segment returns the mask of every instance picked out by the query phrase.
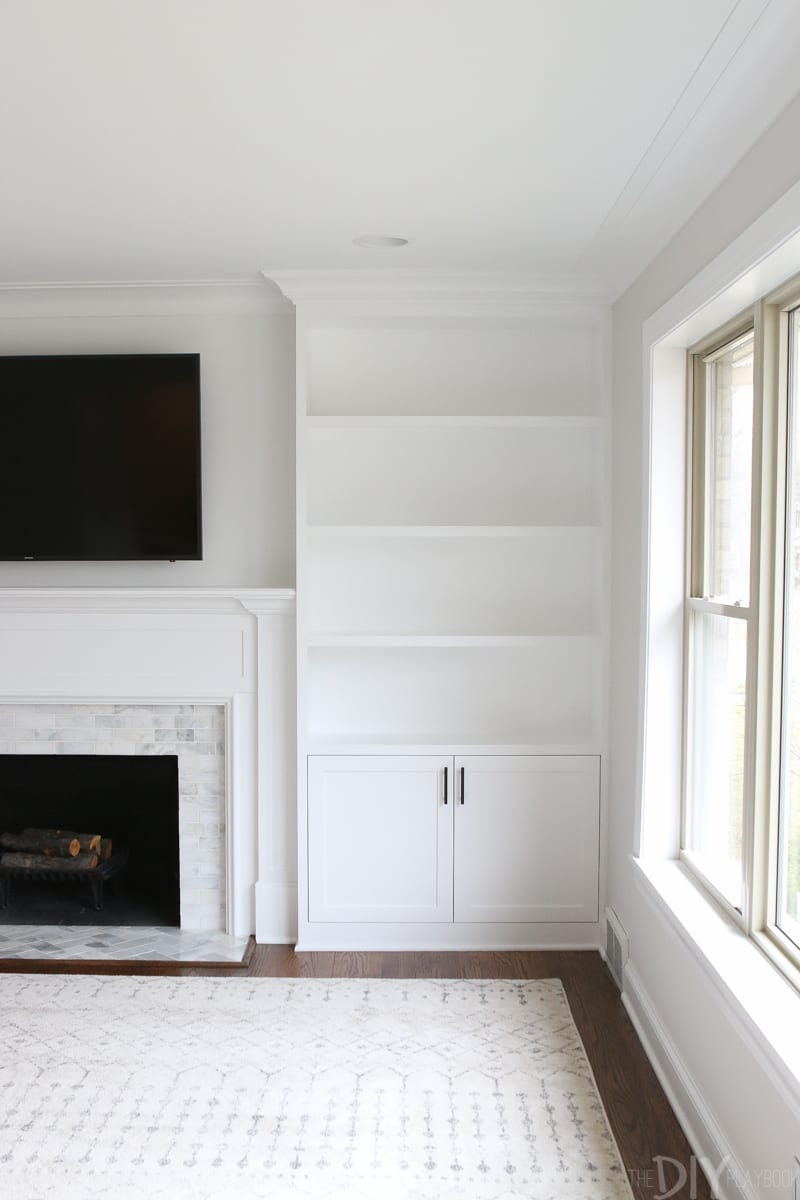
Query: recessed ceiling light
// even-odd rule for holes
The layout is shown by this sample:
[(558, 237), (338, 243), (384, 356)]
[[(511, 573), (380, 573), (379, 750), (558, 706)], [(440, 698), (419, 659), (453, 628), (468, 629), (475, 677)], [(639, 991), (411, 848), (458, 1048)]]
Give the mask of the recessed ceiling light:
[(379, 235), (362, 235), (353, 239), (353, 244), (359, 246), (371, 248), (394, 248), (404, 246), (408, 244), (408, 239), (402, 237)]

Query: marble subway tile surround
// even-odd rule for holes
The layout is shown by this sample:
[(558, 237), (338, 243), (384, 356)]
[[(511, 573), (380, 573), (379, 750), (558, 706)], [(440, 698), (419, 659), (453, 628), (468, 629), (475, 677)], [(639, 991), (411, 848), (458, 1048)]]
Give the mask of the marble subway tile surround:
[(226, 925), (225, 728), (225, 708), (220, 705), (188, 704), (0, 704), (0, 754), (178, 755), (181, 929), (197, 931), (223, 931)]

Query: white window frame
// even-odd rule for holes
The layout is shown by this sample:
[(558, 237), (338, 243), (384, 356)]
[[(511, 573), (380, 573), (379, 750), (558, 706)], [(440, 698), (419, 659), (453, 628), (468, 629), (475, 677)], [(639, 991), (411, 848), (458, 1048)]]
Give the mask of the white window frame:
[[(680, 859), (696, 881), (743, 931), (755, 940), (796, 987), (800, 985), (800, 948), (778, 928), (778, 830), (781, 769), (784, 632), (786, 615), (785, 576), (788, 445), (787, 440), (790, 312), (800, 307), (800, 280), (794, 279), (688, 348), (686, 547), (684, 617), (683, 732)], [(735, 906), (711, 883), (686, 845), (692, 677), (690, 625), (692, 612), (707, 612), (746, 622), (748, 639), (744, 765), (742, 852), (743, 872), (741, 905)], [(713, 354), (730, 347), (751, 330), (754, 337), (752, 490), (751, 511), (750, 603), (746, 608), (703, 598), (705, 507), (705, 364)]]
[(766, 410), (766, 421), (770, 423), (771, 458), (765, 453), (766, 497), (770, 505), (769, 524), (771, 563), (768, 573), (772, 588), (768, 636), (764, 637), (764, 652), (768, 675), (763, 684), (768, 720), (761, 751), (766, 761), (755, 797), (756, 843), (754, 849), (753, 909), (749, 932), (777, 966), (800, 988), (800, 949), (778, 926), (778, 882), (779, 872), (778, 835), (783, 766), (781, 753), (784, 731), (783, 709), (784, 687), (784, 636), (787, 618), (787, 596), (785, 582), (787, 546), (788, 471), (790, 448), (788, 444), (790, 325), (791, 312), (800, 308), (800, 277), (795, 277), (768, 297), (762, 305), (765, 334), (770, 352), (765, 356), (764, 391), (773, 398)]

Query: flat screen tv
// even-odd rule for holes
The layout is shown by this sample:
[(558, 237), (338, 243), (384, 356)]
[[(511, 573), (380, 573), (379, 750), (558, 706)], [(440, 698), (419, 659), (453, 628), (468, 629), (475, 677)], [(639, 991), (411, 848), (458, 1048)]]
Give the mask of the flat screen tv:
[(0, 356), (0, 560), (185, 560), (202, 558), (199, 354), (126, 354), (89, 356)]

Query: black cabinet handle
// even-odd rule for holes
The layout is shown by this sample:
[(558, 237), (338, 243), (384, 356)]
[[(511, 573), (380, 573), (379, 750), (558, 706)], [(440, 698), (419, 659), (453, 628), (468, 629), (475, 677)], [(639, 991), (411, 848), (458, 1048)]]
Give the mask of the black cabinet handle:
[(444, 805), (446, 806), (448, 803), (448, 769), (445, 765), (444, 770)]
[(462, 766), (460, 769), (460, 803), (463, 807), (465, 800), (465, 795), (464, 791), (465, 785), (465, 768)]

